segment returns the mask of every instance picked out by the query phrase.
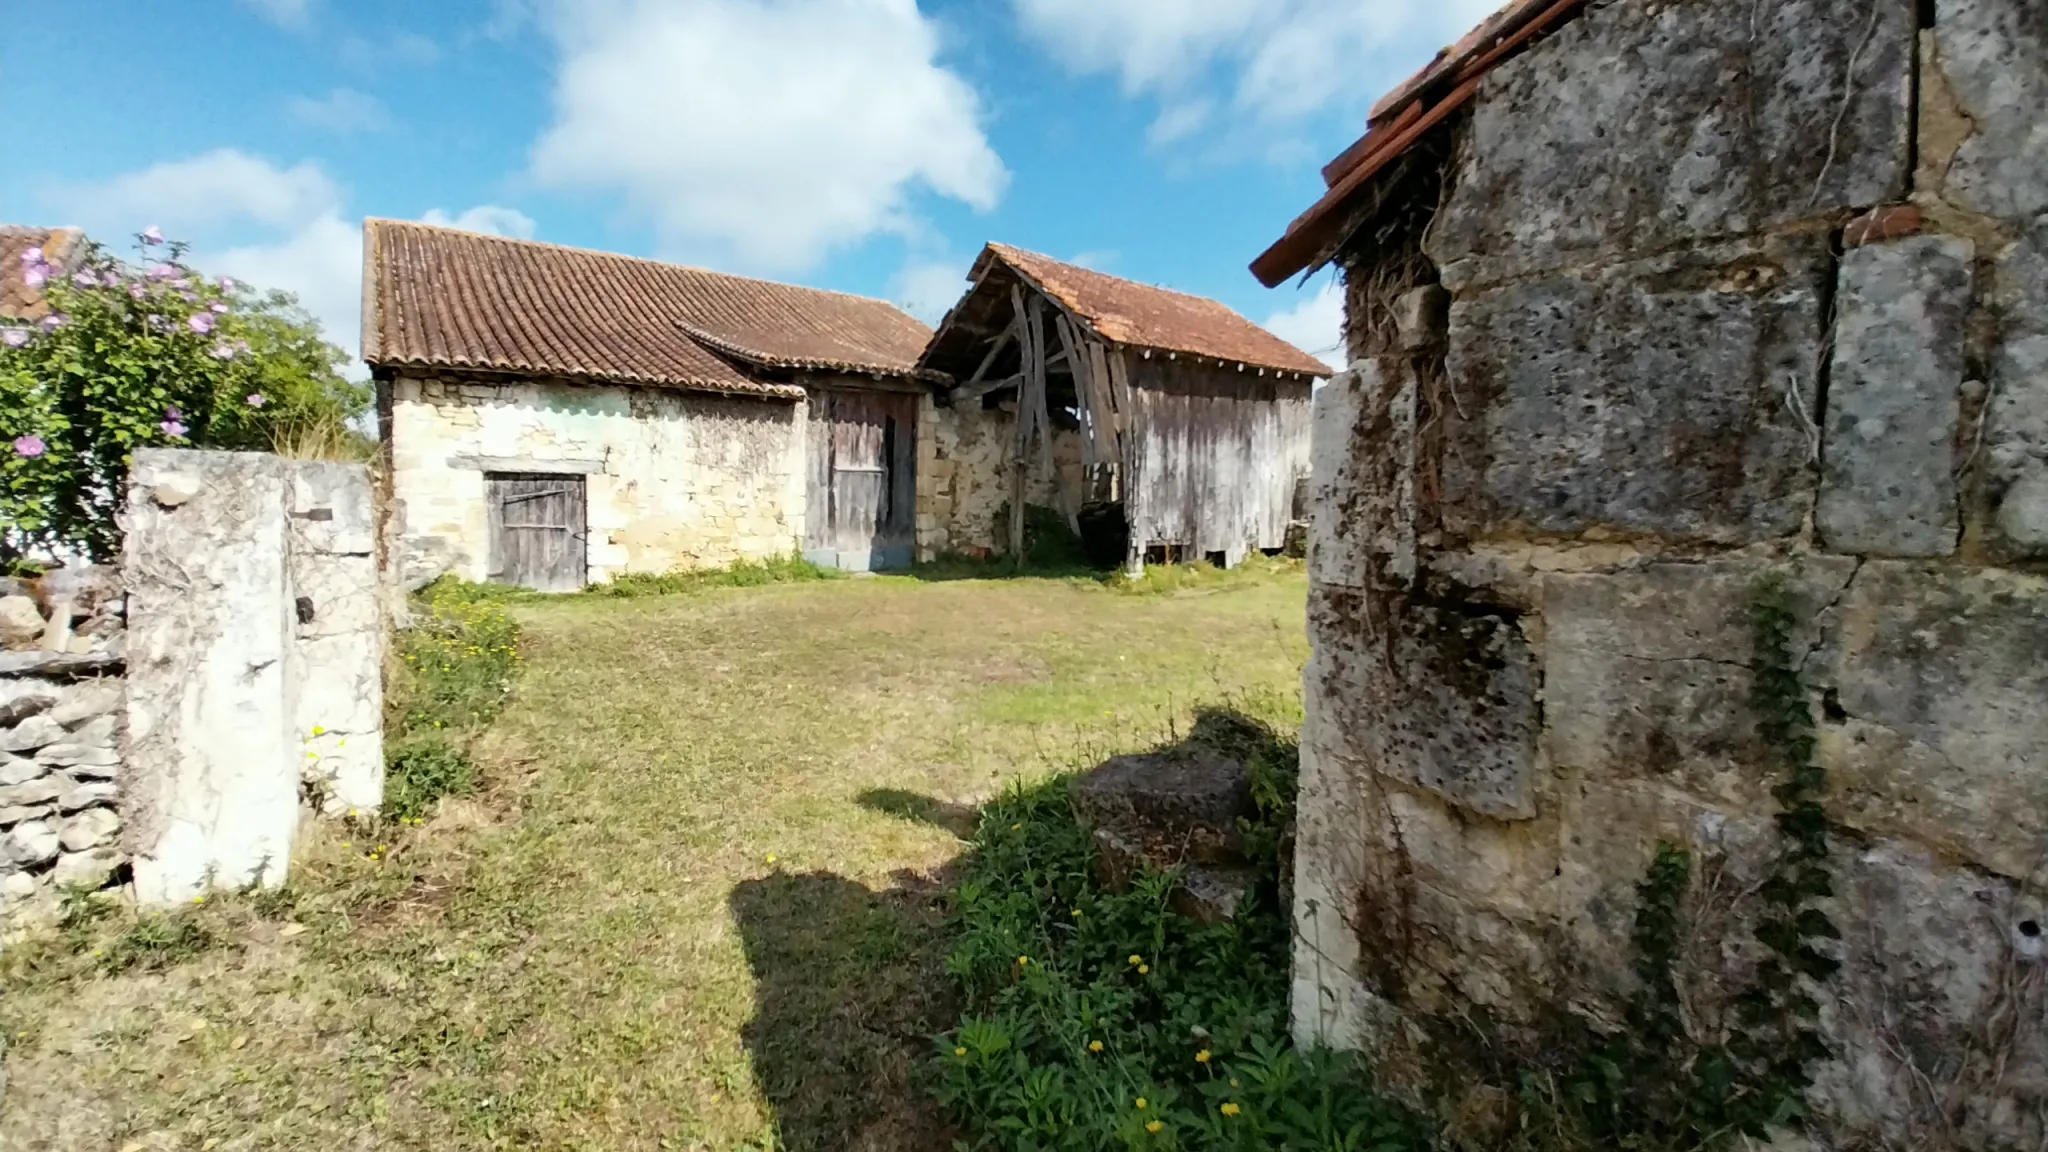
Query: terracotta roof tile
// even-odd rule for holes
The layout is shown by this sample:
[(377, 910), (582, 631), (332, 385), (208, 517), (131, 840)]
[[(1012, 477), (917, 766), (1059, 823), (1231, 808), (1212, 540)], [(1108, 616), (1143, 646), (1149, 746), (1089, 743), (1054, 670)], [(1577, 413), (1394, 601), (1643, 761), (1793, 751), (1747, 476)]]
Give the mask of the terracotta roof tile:
[(1089, 324), (1105, 340), (1124, 345), (1198, 355), (1265, 368), (1323, 376), (1332, 374), (1328, 365), (1213, 300), (1119, 278), (1006, 245), (990, 243), (977, 264), (977, 271), (990, 259), (1003, 262)]
[(612, 254), (476, 234), (409, 222), (370, 219), (365, 225), (364, 359), (371, 364), (431, 366), (580, 377), (795, 398), (801, 388), (751, 378), (744, 366), (911, 375), (931, 330), (892, 305), (879, 300), (740, 277)]
[(42, 247), (46, 260), (62, 271), (68, 272), (85, 256), (87, 247), (82, 232), (76, 229), (0, 226), (0, 320), (37, 320), (49, 314), (50, 309), (41, 290), (28, 287), (23, 279), (22, 254), (32, 247)]
[(1374, 105), (1369, 116), (1368, 131), (1322, 170), (1329, 191), (1289, 226), (1283, 236), (1251, 263), (1253, 274), (1269, 287), (1328, 260), (1352, 221), (1353, 210), (1374, 178), (1472, 98), (1487, 72), (1579, 14), (1589, 0), (1512, 0)]

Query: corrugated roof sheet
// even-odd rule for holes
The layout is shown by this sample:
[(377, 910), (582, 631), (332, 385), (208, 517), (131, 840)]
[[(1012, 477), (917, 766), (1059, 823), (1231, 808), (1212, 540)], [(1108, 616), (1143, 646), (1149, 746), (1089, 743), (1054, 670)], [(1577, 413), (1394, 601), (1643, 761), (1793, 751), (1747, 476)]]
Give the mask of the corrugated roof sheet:
[(1255, 276), (1270, 287), (1327, 261), (1346, 238), (1352, 214), (1374, 178), (1473, 97), (1486, 73), (1578, 14), (1588, 0), (1513, 0), (1379, 101), (1370, 112), (1367, 132), (1322, 170), (1328, 191), (1250, 266)]
[(41, 290), (28, 287), (23, 278), (22, 254), (32, 248), (42, 247), (46, 261), (62, 271), (70, 271), (87, 250), (83, 233), (76, 229), (0, 226), (0, 320), (37, 320), (49, 314), (50, 309)]
[(430, 366), (589, 378), (791, 398), (803, 395), (797, 386), (753, 379), (746, 365), (911, 376), (931, 330), (885, 301), (717, 273), (612, 254), (484, 235), (403, 221), (369, 220), (365, 227), (364, 359), (379, 366)]
[(978, 273), (990, 259), (1001, 261), (1088, 323), (1105, 340), (1124, 345), (1197, 355), (1259, 367), (1326, 377), (1332, 374), (1328, 365), (1213, 300), (1115, 277), (1011, 246), (991, 242), (976, 265)]

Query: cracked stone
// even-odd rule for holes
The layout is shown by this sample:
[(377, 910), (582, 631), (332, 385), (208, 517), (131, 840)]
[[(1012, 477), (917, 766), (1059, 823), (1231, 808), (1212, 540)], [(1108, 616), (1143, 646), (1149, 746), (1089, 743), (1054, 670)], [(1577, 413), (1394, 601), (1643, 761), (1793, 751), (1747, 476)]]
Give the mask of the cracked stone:
[(113, 811), (103, 808), (92, 808), (77, 814), (60, 823), (59, 837), (64, 848), (76, 852), (96, 847), (109, 842), (117, 835), (120, 828), (120, 819)]
[(0, 857), (19, 867), (30, 867), (48, 862), (57, 855), (60, 845), (59, 833), (45, 821), (31, 821), (14, 826), (0, 842)]

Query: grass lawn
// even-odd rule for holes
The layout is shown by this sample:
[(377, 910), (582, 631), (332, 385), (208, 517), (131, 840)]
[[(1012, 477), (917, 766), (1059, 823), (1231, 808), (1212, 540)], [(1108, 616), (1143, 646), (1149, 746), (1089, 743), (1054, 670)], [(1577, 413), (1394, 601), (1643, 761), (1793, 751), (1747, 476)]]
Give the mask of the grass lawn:
[(930, 1034), (950, 1024), (940, 938), (946, 872), (977, 805), (1006, 784), (1164, 739), (1199, 705), (1230, 700), (1284, 722), (1297, 707), (1305, 585), (1296, 567), (1166, 580), (1147, 595), (1082, 581), (862, 579), (626, 599), (579, 597), (517, 604), (527, 663), (514, 702), (483, 739), (487, 790), (378, 845), (343, 827), (316, 832), (283, 893), (214, 900), (146, 941), (148, 962), (104, 974), (136, 932), (118, 917), (7, 955), (0, 1018), (10, 1045), (0, 1146), (15, 1152), (170, 1149), (931, 1149), (947, 1145), (914, 1080)]

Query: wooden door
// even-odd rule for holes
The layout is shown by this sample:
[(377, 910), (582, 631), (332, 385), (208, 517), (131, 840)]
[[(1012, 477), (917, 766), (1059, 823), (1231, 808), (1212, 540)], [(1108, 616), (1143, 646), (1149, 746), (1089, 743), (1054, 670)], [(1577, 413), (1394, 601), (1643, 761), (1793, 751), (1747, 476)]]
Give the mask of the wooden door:
[(913, 559), (915, 540), (915, 441), (916, 395), (904, 393), (819, 390), (812, 394), (809, 437), (810, 461), (806, 523), (806, 556), (817, 563), (855, 570), (907, 567)]
[(493, 473), (485, 476), (490, 540), (489, 578), (492, 582), (512, 584), (544, 591), (574, 591), (585, 587), (587, 551), (585, 476)]

